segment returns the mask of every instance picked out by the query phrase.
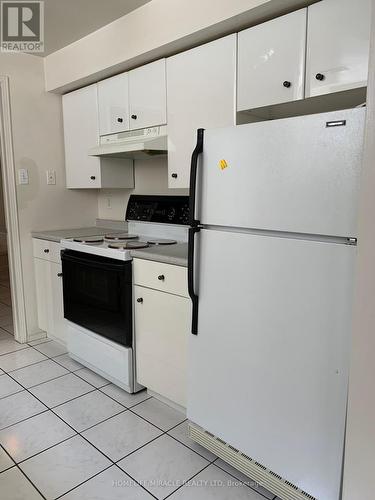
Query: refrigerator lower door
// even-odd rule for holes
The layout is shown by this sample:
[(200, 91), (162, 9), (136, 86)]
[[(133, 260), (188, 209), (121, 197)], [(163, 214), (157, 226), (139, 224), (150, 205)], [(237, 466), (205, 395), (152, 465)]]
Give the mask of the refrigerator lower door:
[(348, 375), (353, 275), (356, 247), (340, 244), (202, 229), (197, 237), (196, 255), (200, 270), (197, 286), (199, 293), (198, 335), (189, 337), (188, 418), (192, 421), (315, 497), (326, 500), (339, 500), (344, 438)]
[(208, 225), (281, 231), (319, 235), (357, 237), (357, 209), (358, 189), (361, 169), (365, 108), (355, 109), (276, 120), (204, 131), (203, 157), (198, 170), (199, 189), (196, 216), (204, 225)]

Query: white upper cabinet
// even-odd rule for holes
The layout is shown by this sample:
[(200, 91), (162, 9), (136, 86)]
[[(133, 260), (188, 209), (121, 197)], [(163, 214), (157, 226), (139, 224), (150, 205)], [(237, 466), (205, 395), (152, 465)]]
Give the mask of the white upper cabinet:
[(371, 15), (371, 0), (324, 0), (309, 7), (308, 12), (307, 66), (306, 71), (306, 97), (310, 97), (355, 88), (367, 86), (368, 63)]
[(129, 130), (129, 104), (128, 73), (124, 73), (105, 80), (98, 83), (99, 126), (100, 135), (110, 134)]
[(166, 108), (166, 79), (165, 58), (138, 68), (129, 72), (129, 94), (130, 116), (130, 130), (145, 128), (165, 124), (167, 123)]
[(97, 85), (94, 84), (63, 96), (63, 108), (65, 151), (66, 177), (66, 184), (68, 188), (100, 188), (100, 162), (99, 158), (88, 156), (89, 149), (98, 145), (99, 137), (97, 95)]
[(167, 59), (168, 158), (168, 182), (169, 188), (188, 188), (189, 184), (191, 155), (196, 143), (197, 128), (214, 128), (235, 125), (235, 84), (236, 62), (236, 35), (231, 35), (200, 46)]
[(237, 110), (239, 111), (303, 99), (304, 93), (305, 52), (306, 44), (306, 27), (307, 9), (302, 9), (275, 19), (238, 33), (238, 83)]
[(63, 109), (65, 152), (66, 184), (67, 188), (134, 188), (133, 160), (119, 159), (105, 159), (101, 160), (97, 157), (89, 156), (89, 150), (99, 144), (99, 127), (98, 108), (97, 85), (94, 84), (63, 96)]

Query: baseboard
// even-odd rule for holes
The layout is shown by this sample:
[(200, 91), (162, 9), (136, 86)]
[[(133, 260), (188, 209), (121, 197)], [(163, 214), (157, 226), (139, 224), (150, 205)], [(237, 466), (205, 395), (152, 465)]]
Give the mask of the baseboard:
[(149, 389), (147, 389), (147, 393), (151, 396), (157, 399), (171, 407), (176, 410), (186, 415), (186, 408), (185, 408), (180, 405), (161, 395)]

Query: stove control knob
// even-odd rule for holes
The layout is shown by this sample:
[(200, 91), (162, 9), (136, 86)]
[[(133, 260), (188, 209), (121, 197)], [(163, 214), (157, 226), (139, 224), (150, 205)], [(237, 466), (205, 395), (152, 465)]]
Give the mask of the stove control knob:
[(165, 276), (163, 275), (159, 275), (158, 278), (158, 280), (163, 281), (165, 280)]

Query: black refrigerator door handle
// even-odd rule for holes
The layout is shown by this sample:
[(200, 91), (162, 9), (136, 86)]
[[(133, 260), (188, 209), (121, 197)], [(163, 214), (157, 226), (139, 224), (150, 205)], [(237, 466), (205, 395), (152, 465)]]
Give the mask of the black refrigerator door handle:
[(203, 152), (203, 147), (204, 129), (197, 129), (197, 141), (196, 146), (192, 154), (191, 162), (190, 183), (190, 201), (189, 206), (190, 222), (188, 248), (188, 290), (192, 303), (192, 323), (191, 332), (194, 336), (198, 334), (198, 308), (199, 300), (198, 296), (195, 292), (194, 279), (195, 273), (194, 269), (195, 259), (195, 236), (200, 230), (200, 221), (195, 218), (196, 193), (197, 177), (199, 155)]
[(194, 336), (198, 334), (198, 307), (199, 299), (197, 294), (195, 293), (194, 278), (195, 270), (194, 272), (195, 250), (195, 235), (200, 231), (200, 227), (189, 227), (188, 252), (188, 292), (192, 302), (192, 321), (191, 332)]
[(204, 129), (197, 129), (197, 141), (196, 146), (192, 154), (191, 162), (190, 183), (190, 198), (189, 203), (190, 225), (193, 227), (199, 225), (199, 220), (195, 219), (196, 192), (197, 177), (198, 163), (199, 156), (203, 151), (203, 145)]

